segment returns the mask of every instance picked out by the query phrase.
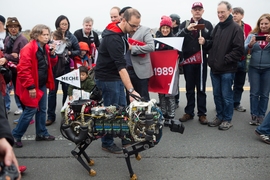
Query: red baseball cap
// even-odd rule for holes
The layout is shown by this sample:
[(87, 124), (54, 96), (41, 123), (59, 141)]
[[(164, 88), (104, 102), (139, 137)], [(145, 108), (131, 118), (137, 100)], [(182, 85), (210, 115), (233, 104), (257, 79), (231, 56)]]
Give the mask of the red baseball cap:
[(193, 2), (192, 9), (196, 7), (198, 7), (203, 8), (203, 4), (200, 2), (195, 2), (194, 4)]

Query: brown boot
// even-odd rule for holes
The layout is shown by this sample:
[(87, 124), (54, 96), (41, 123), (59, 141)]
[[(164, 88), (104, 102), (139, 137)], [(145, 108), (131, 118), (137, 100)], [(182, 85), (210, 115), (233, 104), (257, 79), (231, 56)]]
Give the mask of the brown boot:
[(55, 122), (51, 120), (46, 120), (46, 126), (49, 126)]
[(189, 120), (193, 119), (193, 117), (192, 116), (188, 114), (184, 114), (180, 119), (179, 117), (179, 121), (184, 122), (188, 121)]
[(204, 125), (208, 124), (208, 120), (207, 120), (206, 116), (202, 115), (203, 116), (199, 116), (199, 122), (203, 125)]

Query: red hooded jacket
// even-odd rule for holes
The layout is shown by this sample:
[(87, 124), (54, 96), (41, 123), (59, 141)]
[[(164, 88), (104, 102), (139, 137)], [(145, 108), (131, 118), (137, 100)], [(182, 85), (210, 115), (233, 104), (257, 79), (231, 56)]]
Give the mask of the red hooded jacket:
[[(20, 52), (20, 58), (19, 63), (17, 67), (16, 93), (19, 97), (22, 103), (26, 106), (32, 107), (36, 107), (37, 109), (39, 101), (43, 95), (43, 92), (37, 87), (39, 87), (38, 76), (38, 60), (36, 56), (36, 54), (38, 50), (38, 45), (36, 40), (31, 40), (28, 44), (23, 47)], [(46, 43), (45, 47), (48, 57), (48, 77), (46, 85), (46, 87), (52, 90), (55, 88), (54, 82), (54, 78), (52, 70), (52, 66), (54, 66), (59, 58), (50, 58), (49, 47)], [(36, 98), (30, 98), (29, 93), (28, 87), (32, 86), (35, 85), (36, 93)]]
[(81, 42), (83, 41), (79, 42), (80, 50), (83, 51), (83, 50), (88, 52), (87, 53), (84, 57), (81, 58), (80, 56), (76, 56), (73, 58), (74, 62), (74, 69), (78, 69), (79, 67), (77, 66), (84, 66), (88, 68), (89, 70), (89, 63), (88, 65), (89, 58), (88, 54), (89, 50), (89, 47), (87, 43), (85, 42)]

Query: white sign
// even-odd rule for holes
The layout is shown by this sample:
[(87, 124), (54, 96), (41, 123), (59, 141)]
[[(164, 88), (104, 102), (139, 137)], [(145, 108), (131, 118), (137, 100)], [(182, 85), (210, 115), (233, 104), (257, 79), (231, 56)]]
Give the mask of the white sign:
[(182, 46), (184, 39), (183, 37), (168, 37), (164, 38), (153, 38), (156, 40), (160, 42), (170, 46), (180, 51), (182, 51)]
[(56, 79), (62, 82), (75, 86), (79, 88), (81, 88), (80, 77), (80, 73), (79, 69), (75, 69), (77, 70), (74, 70), (57, 78)]

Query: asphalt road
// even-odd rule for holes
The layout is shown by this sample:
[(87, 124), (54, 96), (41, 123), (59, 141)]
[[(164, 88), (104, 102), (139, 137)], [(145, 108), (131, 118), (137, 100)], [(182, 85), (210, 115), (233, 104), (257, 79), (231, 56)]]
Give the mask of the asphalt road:
[[(227, 131), (223, 131), (200, 124), (197, 117), (190, 121), (184, 123), (186, 128), (184, 134), (170, 132), (166, 126), (163, 131), (163, 137), (158, 145), (141, 153), (142, 159), (138, 162), (133, 156), (131, 161), (133, 169), (139, 180), (146, 180), (150, 179), (161, 180), (263, 180), (270, 180), (270, 146), (262, 142), (254, 133), (255, 127), (248, 124), (250, 119), (249, 102), (249, 92), (247, 90), (243, 93), (242, 104), (247, 108), (247, 112), (234, 112), (232, 123), (233, 127)], [(63, 138), (59, 130), (60, 124), (60, 105), (57, 109), (58, 116), (57, 121), (48, 128), (49, 133), (56, 136), (56, 140), (51, 142), (35, 142), (35, 124), (30, 125), (23, 139), (23, 143), (24, 147), (19, 149), (15, 148), (15, 152), (21, 165), (26, 165), (28, 170), (23, 174), (22, 179), (27, 180), (72, 180), (76, 179), (85, 180), (129, 180), (129, 175), (123, 154), (117, 155), (106, 152), (101, 150), (101, 141), (99, 140), (93, 142), (86, 151), (89, 156), (96, 162), (92, 168), (98, 173), (95, 177), (91, 177), (88, 173), (70, 153), (76, 147), (73, 143)], [(207, 116), (210, 121), (215, 117), (215, 108), (211, 88), (208, 87), (207, 96)], [(181, 76), (180, 81), (181, 92), (180, 105), (176, 112), (176, 118), (182, 117), (186, 102), (183, 76)], [(9, 121), (13, 129), (16, 125), (12, 121), (18, 117), (12, 114), (16, 109), (13, 96), (12, 97), (12, 111), (9, 115)], [(117, 137), (114, 142), (120, 146), (122, 142)], [(207, 86), (211, 87), (211, 81), (208, 77)], [(61, 102), (62, 95), (58, 94), (58, 102)], [(151, 98), (157, 98), (157, 94), (151, 94)], [(248, 82), (246, 82), (245, 89), (249, 89)]]

